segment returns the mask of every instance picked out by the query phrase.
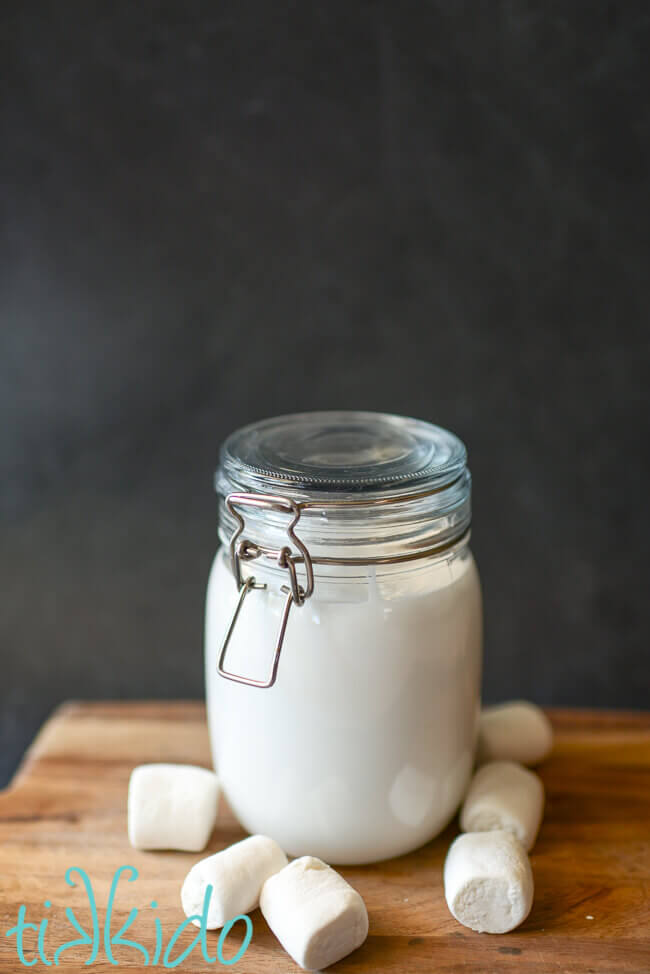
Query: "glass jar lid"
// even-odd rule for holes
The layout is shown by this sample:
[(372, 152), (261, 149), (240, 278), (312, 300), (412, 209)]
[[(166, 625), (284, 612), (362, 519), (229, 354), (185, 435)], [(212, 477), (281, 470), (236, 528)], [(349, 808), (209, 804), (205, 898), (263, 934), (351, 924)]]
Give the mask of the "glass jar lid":
[[(453, 433), (424, 421), (382, 413), (350, 411), (331, 411), (294, 414), (272, 418), (243, 427), (229, 436), (221, 448), (215, 484), (220, 501), (220, 535), (228, 544), (239, 521), (227, 501), (233, 495), (265, 495), (298, 505), (300, 522), (295, 532), (309, 548), (314, 563), (338, 558), (347, 564), (415, 557), (434, 548), (451, 544), (467, 532), (470, 522), (470, 480), (464, 445)], [(254, 544), (276, 550), (286, 545), (287, 507), (246, 507), (243, 537)]]
[(355, 493), (385, 489), (412, 489), (421, 484), (452, 480), (466, 465), (466, 449), (458, 438), (444, 429), (422, 421), (383, 413), (338, 411), (305, 413), (275, 417), (242, 428), (229, 436), (222, 448), (220, 473), (237, 485), (239, 490), (282, 493), (295, 491), (325, 494)]

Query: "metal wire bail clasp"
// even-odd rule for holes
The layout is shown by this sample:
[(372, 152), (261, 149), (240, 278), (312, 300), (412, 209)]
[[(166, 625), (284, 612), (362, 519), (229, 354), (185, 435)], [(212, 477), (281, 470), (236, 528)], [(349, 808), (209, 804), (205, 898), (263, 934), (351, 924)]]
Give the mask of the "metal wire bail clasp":
[[(312, 560), (307, 549), (297, 536), (295, 530), (301, 514), (301, 506), (294, 500), (273, 495), (238, 493), (231, 493), (226, 499), (226, 506), (238, 525), (230, 540), (230, 555), (232, 568), (239, 593), (239, 597), (221, 647), (217, 668), (220, 676), (238, 683), (261, 688), (269, 688), (275, 683), (290, 610), (293, 603), (301, 607), (314, 591), (314, 581)], [(258, 680), (235, 673), (225, 668), (227, 650), (246, 596), (254, 589), (266, 589), (266, 584), (257, 582), (252, 575), (243, 581), (241, 571), (241, 562), (255, 560), (261, 557), (271, 559), (288, 571), (290, 584), (281, 588), (287, 595), (274, 651), (271, 673), (267, 680)], [(242, 537), (245, 526), (244, 518), (236, 508), (238, 506), (264, 508), (289, 514), (292, 518), (287, 528), (287, 535), (292, 545), (300, 554), (293, 554), (292, 547), (284, 546), (279, 549), (267, 548)], [(298, 563), (304, 564), (306, 575), (306, 588), (299, 584), (296, 569)]]

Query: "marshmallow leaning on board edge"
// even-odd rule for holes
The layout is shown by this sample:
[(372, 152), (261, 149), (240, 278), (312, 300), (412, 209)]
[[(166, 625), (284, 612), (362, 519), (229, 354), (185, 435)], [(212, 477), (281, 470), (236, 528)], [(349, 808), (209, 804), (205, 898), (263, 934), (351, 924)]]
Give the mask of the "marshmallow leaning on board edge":
[(261, 911), (267, 923), (284, 948), (298, 965), (308, 970), (321, 970), (337, 962), (359, 947), (366, 939), (368, 932), (368, 915), (363, 899), (337, 872), (317, 858), (305, 856), (296, 860), (265, 882), (260, 899)]
[(530, 702), (518, 700), (483, 708), (480, 717), (477, 750), (477, 763), (482, 764), (489, 761), (508, 760), (531, 766), (538, 764), (551, 752), (553, 744), (553, 730), (549, 720), (540, 707)]
[(509, 761), (494, 761), (480, 767), (471, 782), (460, 813), (460, 827), (465, 832), (479, 832), (503, 829), (512, 833), (522, 844), (527, 851), (534, 845), (542, 820), (544, 801), (544, 789), (541, 779), (533, 772), (519, 764)]
[[(249, 913), (259, 905), (260, 892), (267, 879), (285, 867), (288, 861), (284, 852), (274, 840), (262, 835), (254, 835), (196, 863), (186, 877), (181, 890), (181, 903), (187, 917), (202, 915), (207, 887), (212, 887), (207, 914), (207, 929), (215, 929), (223, 926), (238, 915)], [(193, 924), (200, 927), (200, 920), (194, 919)]]
[(217, 818), (220, 788), (216, 774), (204, 768), (186, 765), (157, 763), (137, 766), (132, 772), (129, 783), (128, 800), (128, 834), (130, 843), (139, 850), (174, 850), (194, 852), (202, 851), (207, 844)]
[(499, 934), (508, 932), (522, 923), (528, 915), (532, 906), (534, 889), (533, 875), (528, 857), (521, 843), (509, 831), (498, 831), (466, 833), (459, 835), (449, 848), (444, 867), (444, 886), (446, 901), (453, 916), (462, 924), (475, 931)]

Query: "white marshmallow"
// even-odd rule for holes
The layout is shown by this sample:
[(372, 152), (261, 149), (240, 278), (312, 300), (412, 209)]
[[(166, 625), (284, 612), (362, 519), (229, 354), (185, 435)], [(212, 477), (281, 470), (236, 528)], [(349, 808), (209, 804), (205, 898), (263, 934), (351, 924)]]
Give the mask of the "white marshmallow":
[(368, 914), (362, 898), (337, 872), (317, 858), (305, 856), (295, 860), (265, 883), (260, 900), (260, 906), (267, 923), (282, 945), (298, 965), (308, 970), (320, 970), (338, 961), (359, 947), (366, 939), (368, 932)]
[(550, 753), (553, 743), (553, 730), (550, 722), (542, 710), (535, 704), (525, 701), (514, 701), (484, 708), (480, 717), (477, 760), (480, 764), (495, 760), (509, 760), (532, 766), (542, 761)]
[(170, 764), (149, 764), (136, 767), (131, 774), (128, 795), (128, 834), (130, 843), (136, 848), (144, 850), (163, 849), (197, 852), (204, 849), (216, 822), (220, 790), (217, 776), (211, 771), (198, 767)]
[(520, 925), (529, 914), (533, 902), (534, 882), (529, 860), (522, 845), (511, 833), (504, 831), (464, 833), (451, 844), (444, 866), (444, 880), (445, 896), (451, 913), (462, 924), (478, 932), (505, 933)]
[(541, 823), (544, 803), (544, 789), (541, 779), (533, 772), (516, 763), (507, 761), (498, 761), (483, 765), (474, 776), (467, 793), (460, 815), (460, 828), (466, 832), (480, 832), (504, 829), (515, 835), (526, 849), (530, 850), (534, 844)]
[[(187, 875), (181, 890), (182, 907), (187, 917), (202, 914), (207, 885), (213, 886), (207, 916), (207, 929), (215, 929), (223, 926), (236, 916), (248, 913), (258, 906), (263, 883), (287, 864), (287, 857), (275, 841), (263, 835), (254, 835), (196, 863)], [(200, 921), (194, 920), (195, 926), (200, 926)]]

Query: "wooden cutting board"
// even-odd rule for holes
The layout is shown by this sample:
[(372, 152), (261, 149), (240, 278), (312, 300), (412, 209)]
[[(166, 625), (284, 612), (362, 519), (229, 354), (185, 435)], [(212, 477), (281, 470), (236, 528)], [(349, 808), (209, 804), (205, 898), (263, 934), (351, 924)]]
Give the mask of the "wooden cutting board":
[[(531, 859), (537, 887), (533, 909), (525, 924), (509, 935), (478, 935), (456, 923), (447, 910), (442, 891), (442, 864), (456, 825), (418, 852), (380, 864), (340, 870), (364, 897), (370, 916), (370, 935), (365, 945), (331, 971), (361, 972), (519, 972), (525, 974), (650, 973), (650, 714), (551, 711), (558, 738), (553, 756), (539, 769), (547, 790), (547, 814)], [(57, 946), (79, 937), (64, 918), (70, 906), (84, 929), (92, 927), (89, 900), (78, 873), (75, 889), (65, 884), (66, 869), (79, 866), (88, 875), (97, 904), (99, 925), (103, 925), (112, 877), (119, 865), (134, 865), (140, 875), (131, 883), (124, 873), (118, 887), (111, 930), (117, 931), (133, 907), (140, 911), (126, 936), (142, 944), (153, 957), (156, 940), (155, 917), (160, 919), (164, 946), (184, 918), (179, 905), (179, 885), (198, 854), (135, 852), (125, 837), (127, 786), (131, 767), (142, 762), (169, 761), (210, 765), (203, 706), (197, 703), (70, 703), (59, 709), (38, 735), (10, 788), (0, 796), (0, 973), (25, 971), (17, 955), (16, 936), (4, 936), (16, 923), (20, 904), (26, 905), (26, 921), (49, 920), (43, 938), (45, 956), (51, 959)], [(244, 972), (288, 974), (297, 970), (256, 911), (252, 916), (254, 932), (249, 950), (231, 969)], [(60, 967), (69, 971), (113, 972), (101, 943), (96, 959), (87, 967), (91, 946), (77, 946), (60, 955)], [(208, 850), (216, 851), (244, 835), (224, 805)], [(135, 948), (118, 946), (113, 950), (120, 969), (142, 970), (144, 956)], [(177, 969), (181, 971), (220, 970), (221, 964), (208, 965), (196, 948)], [(223, 950), (224, 958), (232, 957), (244, 936), (234, 928)], [(25, 933), (25, 961), (35, 958), (36, 933)], [(173, 958), (192, 941), (197, 929), (180, 936)], [(209, 945), (215, 955), (217, 935), (211, 933)], [(33, 970), (46, 969), (40, 958)]]

